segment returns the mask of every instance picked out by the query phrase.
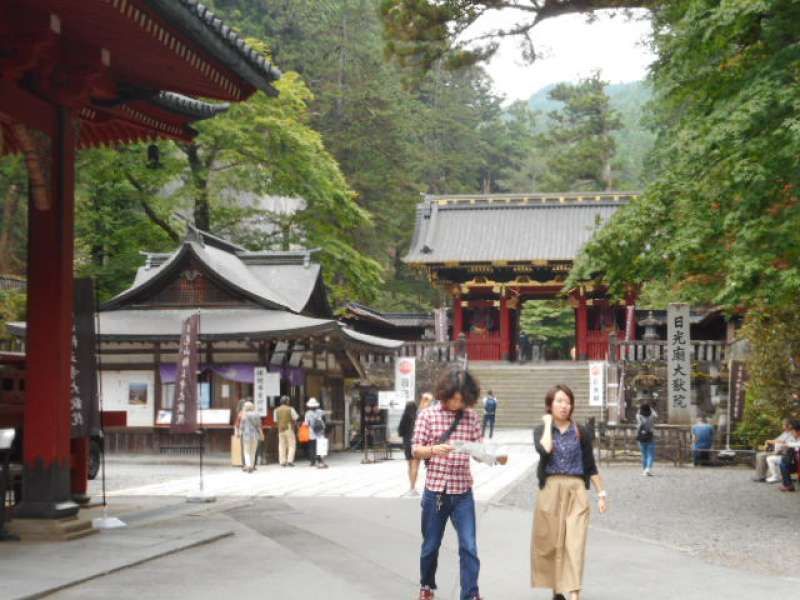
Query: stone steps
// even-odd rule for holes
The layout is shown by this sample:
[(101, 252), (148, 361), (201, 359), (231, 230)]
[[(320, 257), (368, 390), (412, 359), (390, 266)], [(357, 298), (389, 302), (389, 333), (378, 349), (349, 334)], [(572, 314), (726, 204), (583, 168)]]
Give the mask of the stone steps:
[(588, 406), (589, 386), (588, 364), (571, 362), (545, 363), (520, 365), (504, 363), (474, 362), (468, 367), (481, 383), (482, 395), (491, 389), (498, 399), (498, 407), (496, 423), (497, 428), (510, 428), (529, 427), (540, 422), (541, 417), (544, 413), (544, 399), (547, 391), (557, 383), (567, 384), (575, 393), (576, 403), (574, 415), (578, 422), (583, 423), (590, 417), (600, 418), (600, 408)]

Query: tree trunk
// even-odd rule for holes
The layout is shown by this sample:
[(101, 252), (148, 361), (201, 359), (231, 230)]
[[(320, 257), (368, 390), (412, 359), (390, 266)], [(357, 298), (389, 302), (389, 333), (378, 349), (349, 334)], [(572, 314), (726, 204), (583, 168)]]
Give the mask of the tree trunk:
[(210, 231), (210, 210), (208, 192), (208, 173), (207, 168), (199, 156), (198, 146), (195, 144), (186, 144), (184, 147), (188, 160), (195, 191), (194, 211), (193, 212), (195, 226), (200, 229), (206, 231)]

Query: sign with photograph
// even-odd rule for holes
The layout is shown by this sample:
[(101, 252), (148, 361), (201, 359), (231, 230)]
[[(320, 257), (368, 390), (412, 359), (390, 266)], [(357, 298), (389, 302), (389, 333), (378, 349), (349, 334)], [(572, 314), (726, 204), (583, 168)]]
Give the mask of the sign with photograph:
[(181, 332), (175, 386), (175, 394), (172, 415), (172, 431), (180, 433), (190, 433), (195, 431), (197, 427), (198, 394), (197, 377), (198, 360), (197, 351), (197, 343), (199, 335), (199, 314), (195, 314), (184, 321)]
[(604, 403), (605, 379), (606, 363), (602, 361), (589, 361), (589, 374), (590, 378), (589, 385), (589, 406), (602, 407)]
[(691, 398), (691, 380), (692, 352), (690, 336), (690, 312), (688, 304), (673, 304), (668, 305), (667, 316), (667, 336), (668, 400), (670, 409), (688, 409)]
[(128, 405), (140, 406), (147, 405), (148, 399), (148, 384), (140, 382), (129, 382), (128, 387)]

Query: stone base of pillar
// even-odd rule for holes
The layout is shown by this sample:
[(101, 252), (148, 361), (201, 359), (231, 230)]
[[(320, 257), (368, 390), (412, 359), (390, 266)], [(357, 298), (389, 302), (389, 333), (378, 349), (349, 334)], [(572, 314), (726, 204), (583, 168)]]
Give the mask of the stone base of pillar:
[(40, 460), (33, 465), (27, 464), (23, 466), (23, 480), (22, 501), (14, 510), (15, 517), (22, 519), (58, 519), (75, 516), (80, 508), (72, 499), (70, 488), (70, 470), (68, 464), (58, 464), (44, 465)]
[(91, 520), (74, 516), (59, 519), (34, 519), (16, 518), (7, 523), (7, 530), (12, 534), (17, 536), (23, 541), (69, 541), (82, 538), (99, 532), (93, 528)]

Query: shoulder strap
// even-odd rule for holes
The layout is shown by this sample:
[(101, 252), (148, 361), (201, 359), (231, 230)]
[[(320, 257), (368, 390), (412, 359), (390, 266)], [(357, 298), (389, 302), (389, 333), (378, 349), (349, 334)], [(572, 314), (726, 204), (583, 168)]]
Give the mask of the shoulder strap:
[(437, 442), (438, 444), (442, 444), (446, 442), (457, 428), (463, 416), (463, 410), (457, 412), (455, 418), (453, 422), (448, 429), (440, 437)]

